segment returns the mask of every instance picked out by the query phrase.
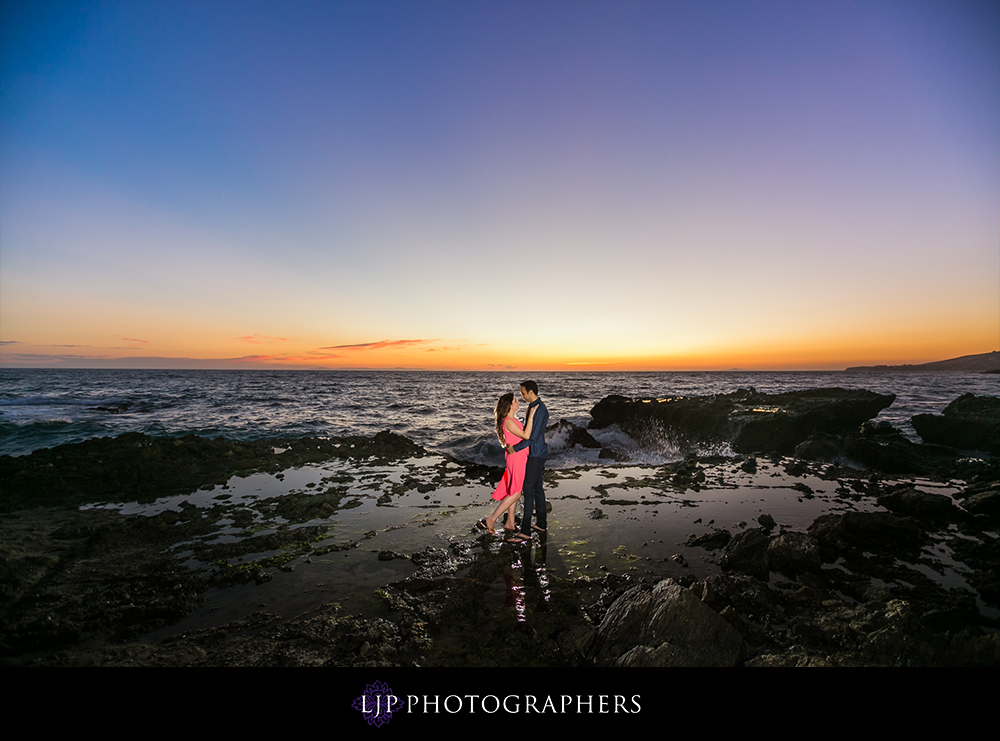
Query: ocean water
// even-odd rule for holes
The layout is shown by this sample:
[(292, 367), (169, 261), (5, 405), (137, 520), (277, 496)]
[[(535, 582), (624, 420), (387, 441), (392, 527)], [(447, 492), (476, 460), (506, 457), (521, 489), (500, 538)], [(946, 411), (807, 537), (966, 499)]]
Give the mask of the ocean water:
[[(227, 370), (120, 370), (0, 369), (0, 454), (23, 455), (37, 449), (135, 431), (165, 438), (190, 434), (241, 439), (313, 436), (370, 435), (386, 429), (402, 435), (431, 450), (471, 462), (502, 465), (504, 456), (493, 434), (493, 408), (500, 394), (516, 390), (524, 374), (497, 372)], [(1000, 396), (1000, 375), (957, 372), (571, 372), (533, 373), (553, 422), (564, 419), (584, 428), (590, 423), (589, 409), (609, 393), (637, 397), (710, 395), (751, 387), (767, 393), (835, 386), (896, 394), (896, 401), (880, 416), (919, 442), (908, 420), (918, 413), (940, 413), (948, 403), (964, 393)], [(644, 450), (614, 427), (592, 433), (603, 444), (628, 452), (633, 463), (662, 463), (682, 456), (667, 438)], [(566, 447), (564, 440), (550, 438), (550, 468), (604, 465), (594, 450)]]

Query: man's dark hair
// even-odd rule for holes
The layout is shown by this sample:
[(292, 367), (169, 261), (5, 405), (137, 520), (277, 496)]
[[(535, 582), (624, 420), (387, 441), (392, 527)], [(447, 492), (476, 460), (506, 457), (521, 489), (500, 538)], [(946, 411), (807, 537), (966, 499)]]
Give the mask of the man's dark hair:
[(536, 382), (532, 380), (528, 380), (523, 382), (519, 385), (526, 390), (533, 393), (537, 396), (538, 394), (538, 387)]

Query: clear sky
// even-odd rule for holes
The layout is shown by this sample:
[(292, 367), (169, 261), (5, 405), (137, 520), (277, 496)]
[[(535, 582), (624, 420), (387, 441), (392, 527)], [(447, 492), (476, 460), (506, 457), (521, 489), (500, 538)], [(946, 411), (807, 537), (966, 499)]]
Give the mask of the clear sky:
[(614, 369), (840, 368), (862, 364), (923, 362), (1000, 349), (1000, 1), (919, 1), (509, 2), (250, 2), (81, 2), (0, 0), (0, 364), (6, 367), (230, 367)]

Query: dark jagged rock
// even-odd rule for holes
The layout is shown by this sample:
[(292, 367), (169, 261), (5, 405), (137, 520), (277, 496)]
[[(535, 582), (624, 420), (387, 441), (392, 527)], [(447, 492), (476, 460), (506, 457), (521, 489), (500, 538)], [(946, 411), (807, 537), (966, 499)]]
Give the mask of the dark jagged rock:
[(631, 460), (631, 458), (627, 453), (603, 446), (598, 456), (599, 459), (614, 460), (621, 462), (627, 462)]
[(955, 517), (960, 513), (949, 498), (943, 495), (924, 492), (911, 487), (895, 490), (881, 496), (877, 500), (880, 505), (898, 514), (908, 515), (919, 518)]
[(739, 633), (722, 617), (703, 602), (691, 591), (671, 579), (665, 579), (651, 588), (641, 585), (628, 590), (611, 606), (601, 623), (588, 653), (600, 665), (631, 666), (735, 666), (745, 655), (745, 644)]
[(456, 551), (454, 544), (448, 549), (438, 548), (431, 546), (426, 547), (422, 552), (413, 553), (410, 557), (411, 562), (419, 569), (413, 575), (413, 579), (434, 579), (454, 573), (460, 565), (466, 565), (472, 562), (472, 558), (468, 552)]
[(726, 546), (732, 538), (731, 534), (727, 529), (721, 528), (716, 528), (711, 532), (698, 536), (692, 535), (686, 540), (685, 545), (692, 546), (701, 547), (707, 550), (714, 550)]
[(911, 424), (925, 442), (946, 445), (958, 449), (987, 451), (1000, 454), (1000, 398), (987, 396), (978, 397), (972, 394), (966, 394), (951, 402), (943, 411), (943, 415), (922, 414), (912, 417)]
[(840, 434), (816, 433), (795, 447), (794, 455), (801, 459), (827, 462), (858, 469), (873, 469), (892, 474), (911, 474), (930, 475), (948, 471), (956, 464), (957, 456), (952, 449), (935, 445), (920, 445), (904, 438), (901, 433), (886, 422), (872, 423), (867, 421), (858, 432), (854, 431)]
[(727, 614), (729, 609), (742, 617), (752, 617), (756, 619), (767, 616), (781, 619), (775, 594), (765, 582), (741, 573), (712, 575), (705, 580), (702, 598), (706, 604), (721, 614)]
[(822, 562), (819, 546), (816, 540), (807, 534), (793, 532), (789, 532), (771, 539), (768, 543), (766, 553), (769, 570), (779, 572), (790, 577), (819, 570)]
[(791, 488), (800, 492), (807, 498), (812, 498), (814, 494), (814, 490), (810, 487), (802, 482), (796, 482)]
[(974, 515), (980, 515), (992, 518), (1000, 517), (1000, 484), (993, 483), (991, 484), (968, 487), (962, 495), (964, 508)]
[(118, 404), (106, 406), (96, 406), (94, 409), (107, 412), (114, 414), (120, 414), (129, 410), (132, 404), (128, 402), (123, 402)]
[(834, 562), (839, 555), (860, 553), (866, 551), (893, 555), (918, 553), (925, 540), (925, 533), (914, 519), (889, 513), (875, 512), (850, 512), (843, 514), (832, 514), (820, 516), (809, 526), (808, 531), (819, 543), (826, 562)]
[(600, 443), (586, 430), (577, 426), (565, 419), (561, 419), (556, 423), (546, 428), (546, 438), (551, 441), (561, 435), (565, 435), (565, 446), (568, 448), (577, 446), (594, 449), (602, 447)]
[(700, 485), (704, 483), (706, 479), (706, 475), (704, 469), (699, 463), (697, 456), (693, 455), (689, 455), (677, 468), (671, 479), (672, 483), (676, 486), (683, 489), (689, 488), (698, 491)]
[(591, 411), (591, 428), (598, 429), (615, 424), (645, 447), (662, 447), (666, 437), (672, 445), (687, 448), (698, 442), (728, 441), (736, 452), (774, 451), (790, 455), (799, 443), (818, 432), (841, 432), (855, 429), (893, 403), (895, 395), (882, 395), (871, 392), (829, 388), (776, 394), (761, 394), (752, 389), (707, 397), (681, 397), (646, 399), (633, 399), (617, 395), (606, 396)]
[(768, 567), (767, 552), (769, 539), (766, 531), (762, 528), (754, 528), (738, 534), (729, 542), (720, 560), (720, 564), (724, 570), (745, 573), (766, 581), (768, 577)]

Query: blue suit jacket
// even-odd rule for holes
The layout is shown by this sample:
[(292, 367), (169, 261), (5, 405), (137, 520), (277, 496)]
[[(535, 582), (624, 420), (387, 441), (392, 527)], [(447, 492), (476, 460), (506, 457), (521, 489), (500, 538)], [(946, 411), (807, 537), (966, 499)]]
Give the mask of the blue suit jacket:
[(520, 441), (513, 447), (516, 452), (528, 447), (529, 457), (548, 458), (548, 449), (544, 437), (549, 417), (547, 409), (540, 399), (538, 399), (529, 405), (528, 410), (529, 414), (532, 407), (538, 406), (533, 422), (532, 430), (528, 439)]

